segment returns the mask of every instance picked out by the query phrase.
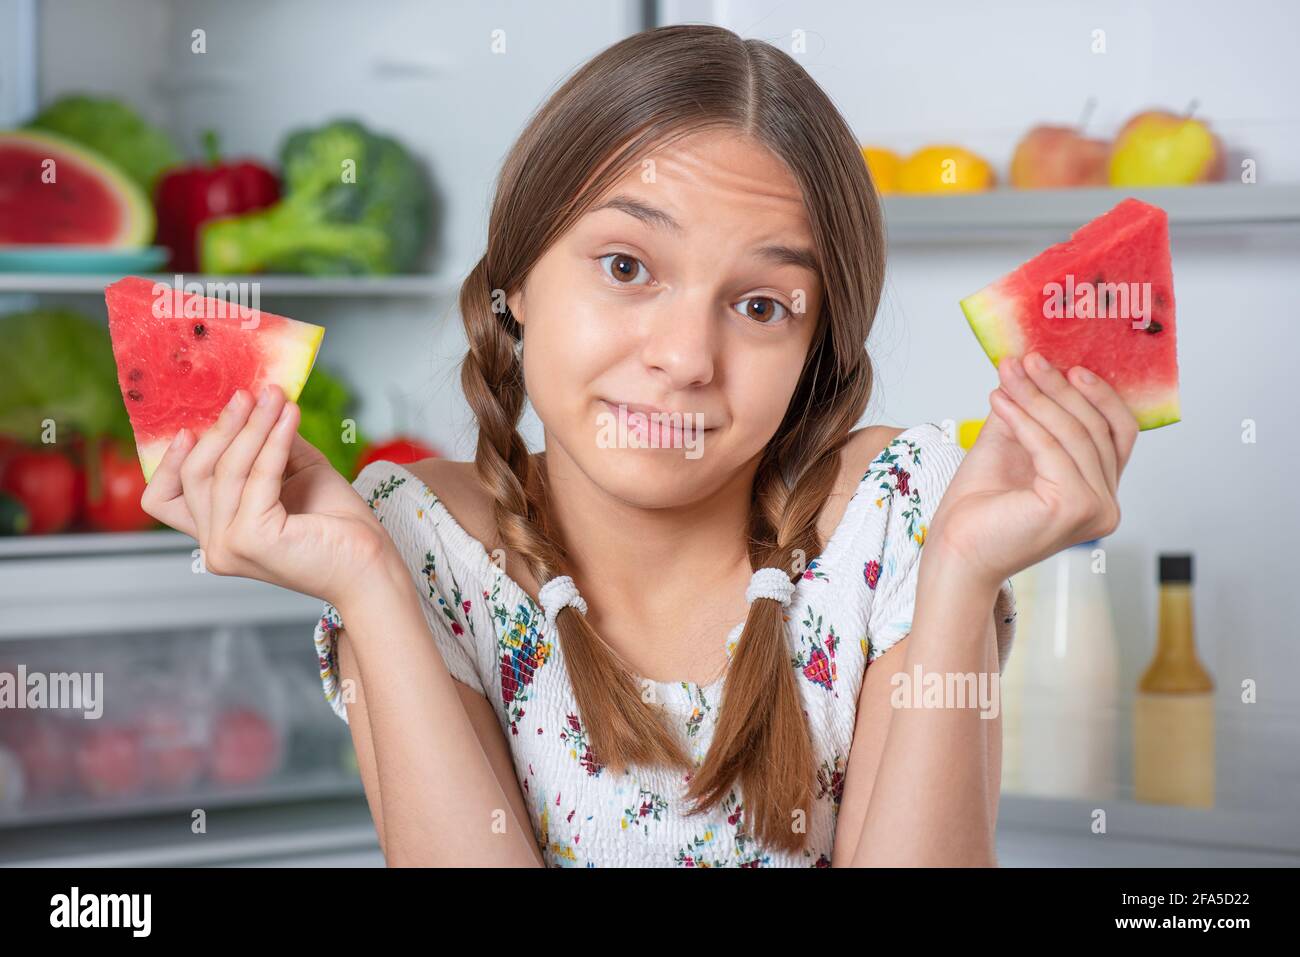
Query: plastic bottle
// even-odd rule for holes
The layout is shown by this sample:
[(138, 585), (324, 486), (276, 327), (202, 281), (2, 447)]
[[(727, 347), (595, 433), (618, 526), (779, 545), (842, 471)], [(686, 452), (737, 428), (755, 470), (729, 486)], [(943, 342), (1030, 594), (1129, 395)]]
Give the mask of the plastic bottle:
[(1018, 620), (1017, 647), (1012, 657), (1023, 655), (1023, 674), (1013, 690), (1018, 714), (1011, 722), (1015, 728), (1012, 745), (1019, 753), (1011, 758), (1017, 790), (1028, 794), (1067, 798), (1104, 798), (1116, 794), (1118, 771), (1118, 649), (1105, 570), (1105, 554), (1097, 539), (1072, 546), (1036, 565)]

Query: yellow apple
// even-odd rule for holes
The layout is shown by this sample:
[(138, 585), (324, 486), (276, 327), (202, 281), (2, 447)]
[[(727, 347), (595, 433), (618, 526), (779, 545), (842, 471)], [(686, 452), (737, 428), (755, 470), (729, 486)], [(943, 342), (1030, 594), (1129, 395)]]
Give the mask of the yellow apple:
[(1135, 116), (1122, 127), (1113, 145), (1109, 163), (1109, 182), (1116, 186), (1177, 186), (1217, 180), (1223, 176), (1223, 151), (1219, 141), (1206, 124), (1198, 120), (1164, 111), (1146, 111)]

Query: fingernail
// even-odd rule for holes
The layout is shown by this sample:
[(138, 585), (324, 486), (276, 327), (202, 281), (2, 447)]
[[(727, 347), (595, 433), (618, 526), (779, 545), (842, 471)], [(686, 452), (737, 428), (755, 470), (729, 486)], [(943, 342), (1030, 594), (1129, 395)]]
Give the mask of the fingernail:
[(1091, 384), (1096, 382), (1096, 376), (1087, 370), (1081, 367), (1077, 367), (1077, 375), (1079, 379), (1085, 383)]
[(1018, 378), (1025, 378), (1025, 371), (1020, 359), (1012, 358), (1010, 361), (1012, 374)]
[(170, 444), (170, 448), (174, 449), (180, 447), (183, 443), (185, 430), (181, 428), (175, 435)]
[(258, 406), (265, 406), (270, 400), (270, 396), (269, 387), (264, 385), (261, 390), (257, 402)]
[(1040, 372), (1048, 370), (1048, 363), (1039, 353), (1032, 353), (1028, 359), (1034, 369)]
[(232, 409), (238, 407), (242, 402), (242, 390), (236, 390), (232, 395), (228, 402), (227, 408), (231, 408)]

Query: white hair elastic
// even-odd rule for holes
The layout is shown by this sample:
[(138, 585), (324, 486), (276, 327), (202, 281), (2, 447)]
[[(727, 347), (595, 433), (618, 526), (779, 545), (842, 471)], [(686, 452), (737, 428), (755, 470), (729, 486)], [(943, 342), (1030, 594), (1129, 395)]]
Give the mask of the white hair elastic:
[(585, 601), (580, 595), (574, 580), (569, 576), (565, 575), (551, 578), (539, 589), (539, 601), (544, 611), (548, 630), (554, 630), (558, 614), (563, 608), (571, 605), (576, 608), (583, 614), (587, 614), (588, 607)]
[(754, 571), (746, 591), (746, 600), (751, 603), (756, 599), (761, 598), (776, 600), (783, 606), (789, 606), (795, 591), (795, 585), (785, 570), (775, 567), (765, 567)]

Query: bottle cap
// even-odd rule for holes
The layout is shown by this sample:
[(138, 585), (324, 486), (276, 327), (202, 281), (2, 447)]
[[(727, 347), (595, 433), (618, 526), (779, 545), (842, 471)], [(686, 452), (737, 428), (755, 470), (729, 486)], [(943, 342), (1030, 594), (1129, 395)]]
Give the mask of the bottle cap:
[(1191, 583), (1193, 579), (1192, 572), (1192, 554), (1178, 553), (1173, 554), (1163, 553), (1158, 556), (1159, 560), (1159, 583)]

